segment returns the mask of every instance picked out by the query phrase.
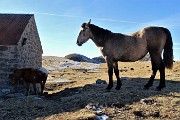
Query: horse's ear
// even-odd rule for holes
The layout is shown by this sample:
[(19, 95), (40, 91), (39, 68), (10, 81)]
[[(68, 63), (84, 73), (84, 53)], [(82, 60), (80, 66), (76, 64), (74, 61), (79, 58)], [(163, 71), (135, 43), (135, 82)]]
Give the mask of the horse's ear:
[(90, 19), (87, 24), (89, 25), (91, 23), (91, 19)]

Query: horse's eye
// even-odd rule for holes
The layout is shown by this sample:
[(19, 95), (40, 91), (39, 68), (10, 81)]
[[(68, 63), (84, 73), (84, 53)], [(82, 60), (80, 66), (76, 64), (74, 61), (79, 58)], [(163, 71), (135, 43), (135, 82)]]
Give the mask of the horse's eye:
[(81, 30), (83, 31), (84, 33), (86, 29), (85, 28)]

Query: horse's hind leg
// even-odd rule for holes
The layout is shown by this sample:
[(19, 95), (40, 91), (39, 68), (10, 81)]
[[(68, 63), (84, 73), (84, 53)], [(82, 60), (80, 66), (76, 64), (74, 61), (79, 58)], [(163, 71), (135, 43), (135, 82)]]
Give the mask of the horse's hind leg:
[(160, 72), (160, 81), (159, 86), (155, 87), (159, 90), (160, 90), (165, 87), (165, 66), (161, 56), (161, 53), (155, 53), (151, 54), (150, 52), (152, 64), (153, 73), (150, 78), (150, 79), (146, 85), (143, 87), (147, 88), (151, 87), (153, 83), (153, 81), (155, 77), (157, 70), (161, 71)]
[(113, 67), (114, 67), (114, 71), (117, 79), (117, 85), (115, 89), (118, 90), (121, 88), (122, 84), (120, 80), (118, 67), (118, 63), (116, 62), (114, 62)]
[(149, 89), (149, 87), (153, 86), (153, 82), (156, 75), (158, 69), (157, 66), (154, 61), (153, 58), (151, 58), (152, 70), (153, 71), (150, 78), (148, 82), (144, 87), (145, 89)]
[(156, 87), (157, 90), (161, 90), (162, 88), (166, 87), (165, 84), (165, 66), (163, 60), (161, 58), (161, 62), (159, 67), (160, 75), (160, 81), (159, 86)]

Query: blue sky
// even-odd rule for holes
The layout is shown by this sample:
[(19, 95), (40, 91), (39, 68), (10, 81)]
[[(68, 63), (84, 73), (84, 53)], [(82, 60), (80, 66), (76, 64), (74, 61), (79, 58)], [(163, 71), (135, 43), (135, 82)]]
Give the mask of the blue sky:
[(160, 26), (167, 27), (171, 32), (174, 44), (174, 57), (176, 60), (180, 60), (180, 0), (0, 0), (0, 13), (17, 13), (34, 14), (44, 52), (43, 55), (60, 56), (62, 57), (68, 54), (73, 53), (79, 53), (84, 55), (90, 57), (100, 56), (101, 54), (99, 50), (91, 40), (90, 40), (81, 47), (77, 46), (75, 42), (77, 38), (81, 24), (91, 19), (92, 23), (101, 27), (107, 29), (111, 30), (113, 32), (117, 32), (125, 34), (129, 34), (137, 31), (147, 26)]

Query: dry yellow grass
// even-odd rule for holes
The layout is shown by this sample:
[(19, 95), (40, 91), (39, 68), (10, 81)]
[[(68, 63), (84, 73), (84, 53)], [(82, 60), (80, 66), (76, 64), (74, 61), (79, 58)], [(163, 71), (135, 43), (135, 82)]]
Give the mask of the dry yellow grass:
[[(116, 80), (114, 80), (114, 88), (108, 93), (105, 89), (107, 85), (98, 85), (94, 84), (98, 78), (100, 79), (108, 81), (107, 69), (106, 64), (101, 64), (99, 71), (94, 72), (90, 72), (82, 69), (66, 68), (57, 72), (53, 72), (49, 74), (49, 78), (57, 78), (68, 79), (69, 81), (64, 83), (48, 82), (46, 85), (46, 91), (48, 94), (43, 100), (37, 101), (38, 100), (33, 100), (33, 96), (30, 96), (25, 99), (21, 99), (11, 98), (3, 101), (3, 104), (0, 105), (0, 114), (3, 119), (23, 119), (54, 120), (73, 120), (77, 119), (82, 120), (90, 120), (97, 119), (97, 116), (104, 115), (110, 116), (108, 118), (113, 120), (128, 119), (128, 120), (141, 119), (153, 120), (160, 119), (167, 119), (180, 120), (180, 62), (174, 62), (174, 70), (166, 70), (166, 88), (161, 91), (156, 91), (155, 88), (159, 83), (159, 75), (158, 73), (156, 79), (154, 82), (154, 86), (148, 90), (143, 89), (144, 84), (146, 84), (151, 74), (151, 62), (139, 62), (125, 63), (119, 62), (120, 77), (127, 77), (131, 79), (122, 81), (122, 87), (119, 91), (115, 90)], [(49, 64), (53, 64), (46, 61), (42, 64), (45, 68)]]

